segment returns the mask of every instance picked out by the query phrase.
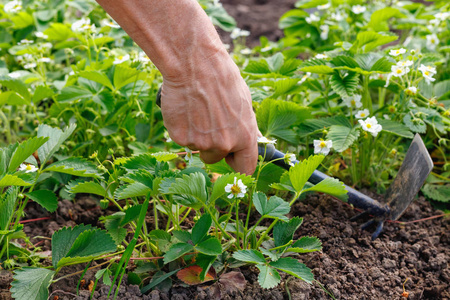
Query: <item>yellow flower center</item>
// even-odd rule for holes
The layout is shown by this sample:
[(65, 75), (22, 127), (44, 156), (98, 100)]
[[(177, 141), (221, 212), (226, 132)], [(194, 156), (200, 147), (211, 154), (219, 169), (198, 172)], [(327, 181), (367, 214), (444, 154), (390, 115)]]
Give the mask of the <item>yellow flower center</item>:
[(320, 147), (322, 148), (326, 147), (326, 143), (323, 141), (320, 142)]
[(396, 54), (400, 54), (400, 51), (398, 50), (396, 50)]
[(427, 70), (426, 72), (425, 70), (424, 75), (429, 76), (430, 74)]
[(431, 39), (431, 43), (434, 44), (435, 43), (435, 39)]
[(367, 115), (365, 113), (361, 113), (360, 115), (361, 117), (365, 117)]
[(370, 124), (365, 125), (368, 127), (366, 128), (371, 128), (373, 126)]
[(26, 170), (31, 171), (32, 169), (32, 165), (28, 164), (26, 167)]
[(119, 56), (118, 59), (121, 60), (123, 59), (123, 56)]
[(401, 74), (402, 72), (402, 70), (401, 69), (397, 69), (396, 73), (397, 71), (397, 74)]
[(351, 100), (351, 104), (354, 105), (356, 104), (355, 100)]
[(235, 186), (234, 184), (231, 188), (231, 193), (235, 195), (239, 194), (241, 191), (241, 190), (239, 186), (235, 184)]

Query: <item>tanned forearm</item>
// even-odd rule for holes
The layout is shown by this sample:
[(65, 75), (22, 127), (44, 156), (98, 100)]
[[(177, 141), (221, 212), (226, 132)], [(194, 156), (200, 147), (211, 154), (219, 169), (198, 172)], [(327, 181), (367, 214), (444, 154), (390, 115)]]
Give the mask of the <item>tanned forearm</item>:
[(161, 72), (164, 78), (171, 79), (180, 79), (190, 75), (196, 67), (197, 62), (219, 52), (226, 52), (214, 27), (196, 0), (96, 0), (100, 5), (115, 19), (134, 41), (141, 47)]

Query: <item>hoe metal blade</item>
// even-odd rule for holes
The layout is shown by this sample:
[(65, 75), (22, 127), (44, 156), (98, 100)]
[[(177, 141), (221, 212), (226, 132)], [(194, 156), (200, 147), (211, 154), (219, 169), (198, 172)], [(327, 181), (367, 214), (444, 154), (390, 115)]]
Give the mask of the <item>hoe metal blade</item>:
[(387, 219), (397, 220), (411, 203), (433, 168), (433, 162), (420, 136), (416, 134), (407, 152), (404, 160), (397, 175), (387, 191), (385, 197), (385, 201), (390, 208), (390, 213)]

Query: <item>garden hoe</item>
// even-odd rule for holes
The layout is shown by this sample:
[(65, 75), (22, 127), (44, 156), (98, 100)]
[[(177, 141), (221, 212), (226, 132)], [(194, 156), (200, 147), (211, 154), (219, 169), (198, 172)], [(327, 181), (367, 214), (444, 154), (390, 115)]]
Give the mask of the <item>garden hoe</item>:
[[(374, 225), (377, 227), (372, 235), (372, 240), (376, 239), (383, 229), (384, 220), (397, 220), (411, 203), (433, 168), (433, 162), (420, 136), (416, 134), (407, 152), (404, 160), (397, 174), (385, 195), (383, 203), (382, 203), (346, 185), (344, 186), (348, 192), (348, 202), (355, 207), (365, 211), (351, 219), (354, 220), (368, 216), (373, 216), (373, 218), (361, 226), (362, 230)], [(285, 154), (279, 151), (271, 144), (265, 145), (258, 145), (258, 153), (267, 161), (273, 161), (273, 163), (289, 171), (290, 165), (284, 161)], [(316, 169), (308, 180), (310, 183), (315, 184), (329, 177)], [(160, 106), (161, 100), (161, 89), (159, 89), (156, 101), (157, 105)], [(293, 161), (294, 165), (299, 161)]]
[[(373, 219), (362, 225), (362, 229), (365, 229), (372, 225), (376, 225), (376, 229), (372, 236), (372, 240), (376, 239), (381, 232), (385, 220), (397, 220), (411, 203), (433, 168), (433, 162), (420, 136), (416, 134), (407, 152), (404, 160), (397, 174), (385, 195), (383, 204), (362, 193), (350, 187), (345, 185), (345, 187), (348, 192), (348, 203), (352, 204), (353, 206), (364, 210), (364, 212), (352, 218), (354, 220), (367, 216), (373, 216)], [(258, 152), (268, 161), (276, 160), (273, 163), (287, 170), (291, 167), (284, 160), (285, 154), (275, 149), (273, 145), (258, 145)], [(315, 184), (329, 177), (323, 173), (316, 170), (308, 180), (311, 183)], [(299, 161), (293, 161), (294, 165)]]

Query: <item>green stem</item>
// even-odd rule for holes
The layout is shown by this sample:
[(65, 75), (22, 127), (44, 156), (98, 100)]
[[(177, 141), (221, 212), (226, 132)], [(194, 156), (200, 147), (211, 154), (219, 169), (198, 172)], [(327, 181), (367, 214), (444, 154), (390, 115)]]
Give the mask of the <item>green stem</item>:
[(235, 215), (236, 223), (236, 243), (237, 249), (241, 249), (240, 246), (240, 236), (239, 238), (240, 233), (239, 214), (239, 201), (235, 196), (236, 206), (235, 204), (236, 216)]
[(258, 241), (257, 244), (256, 248), (258, 249), (261, 245), (265, 238), (272, 229), (276, 224), (278, 221), (278, 219), (277, 219), (272, 222), (272, 223), (261, 236)]

